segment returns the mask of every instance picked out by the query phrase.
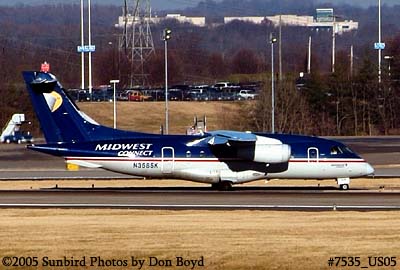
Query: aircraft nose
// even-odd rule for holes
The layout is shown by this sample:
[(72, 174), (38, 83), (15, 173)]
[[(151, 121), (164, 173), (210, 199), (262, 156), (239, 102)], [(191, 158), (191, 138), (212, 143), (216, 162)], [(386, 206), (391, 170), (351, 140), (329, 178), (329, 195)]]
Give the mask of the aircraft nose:
[(369, 175), (374, 173), (374, 168), (368, 163), (366, 163), (366, 175)]

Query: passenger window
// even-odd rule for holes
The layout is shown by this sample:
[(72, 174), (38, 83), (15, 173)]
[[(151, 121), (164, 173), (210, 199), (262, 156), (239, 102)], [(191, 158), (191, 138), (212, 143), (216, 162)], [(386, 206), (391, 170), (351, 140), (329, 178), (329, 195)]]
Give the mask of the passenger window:
[(309, 157), (312, 158), (317, 158), (318, 156), (317, 151), (314, 149), (310, 149), (309, 152)]
[(200, 156), (201, 158), (205, 156), (205, 155), (204, 151), (200, 151)]
[(191, 157), (191, 152), (189, 151), (186, 152), (186, 157), (189, 158)]

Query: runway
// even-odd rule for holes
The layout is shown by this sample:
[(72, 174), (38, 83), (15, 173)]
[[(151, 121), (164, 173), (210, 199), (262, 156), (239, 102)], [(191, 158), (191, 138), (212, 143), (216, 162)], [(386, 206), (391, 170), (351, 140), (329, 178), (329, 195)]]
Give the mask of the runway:
[[(342, 192), (333, 187), (270, 187), (261, 186), (257, 187), (243, 186), (235, 187), (233, 191), (227, 192), (214, 191), (207, 187), (188, 187), (179, 187), (138, 188), (113, 188), (63, 189), (59, 188), (21, 191), (0, 191), (0, 207), (5, 208), (117, 208), (140, 209), (195, 209), (218, 210), (224, 209), (293, 210), (309, 211), (340, 210), (370, 211), (375, 210), (400, 210), (400, 189), (394, 189), (390, 191), (361, 189)], [(67, 179), (132, 179), (133, 177), (97, 169), (81, 169), (77, 171), (66, 171), (63, 159), (50, 156), (28, 150), (22, 145), (0, 145), (0, 180), (44, 180)], [(345, 143), (361, 155), (376, 168), (375, 176), (384, 177), (393, 177), (400, 176), (400, 137), (361, 137), (335, 138)]]
[[(63, 158), (48, 155), (26, 149), (26, 145), (10, 144), (0, 144), (0, 181), (15, 180), (37, 180), (80, 179), (97, 179), (101, 180), (108, 179), (138, 179), (139, 177), (112, 172), (99, 169), (95, 169), (81, 168), (77, 171), (70, 171), (66, 170), (66, 165)], [(370, 163), (375, 169), (375, 175), (370, 177), (387, 178), (400, 177), (400, 136), (381, 136), (377, 137), (327, 137), (330, 139), (341, 141), (350, 147)], [(45, 141), (39, 141), (41, 144)]]
[[(26, 149), (26, 145), (4, 144), (0, 144), (0, 180), (38, 180), (61, 179), (137, 179), (137, 177), (107, 171), (99, 169), (88, 169), (82, 168), (78, 171), (66, 171), (65, 166), (64, 159), (44, 154)], [(350, 147), (364, 158), (375, 167), (375, 177), (400, 177), (400, 136), (383, 136), (379, 137), (331, 137), (329, 138), (341, 141)]]
[(244, 209), (255, 210), (320, 211), (345, 210), (366, 211), (389, 210), (400, 210), (400, 192), (388, 192), (359, 190), (342, 192), (330, 189), (278, 188), (259, 188), (250, 187), (246, 188), (238, 188), (229, 192), (214, 191), (207, 188), (156, 188), (150, 189), (146, 188), (102, 189), (51, 189), (35, 191), (0, 191), (0, 207), (5, 208), (76, 208), (157, 209), (186, 210), (191, 209), (218, 210), (231, 210)]

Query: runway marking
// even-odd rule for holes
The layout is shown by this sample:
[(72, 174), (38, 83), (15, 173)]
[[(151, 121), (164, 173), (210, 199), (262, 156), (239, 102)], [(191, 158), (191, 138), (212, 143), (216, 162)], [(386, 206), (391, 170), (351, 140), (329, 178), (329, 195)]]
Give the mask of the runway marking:
[(0, 203), (0, 208), (124, 208), (141, 209), (145, 208), (152, 209), (216, 209), (214, 210), (223, 209), (246, 209), (269, 210), (287, 210), (291, 209), (296, 210), (400, 210), (400, 205), (391, 205), (387, 206), (383, 205), (250, 205), (252, 204), (244, 205), (234, 205), (212, 204), (209, 205), (205, 204), (200, 205), (188, 204), (175, 205), (171, 204), (103, 204), (61, 203), (31, 203)]

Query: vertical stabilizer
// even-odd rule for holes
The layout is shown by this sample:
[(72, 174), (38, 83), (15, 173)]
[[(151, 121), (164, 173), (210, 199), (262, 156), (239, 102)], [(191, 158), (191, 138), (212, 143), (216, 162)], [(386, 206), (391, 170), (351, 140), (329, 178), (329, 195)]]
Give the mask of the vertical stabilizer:
[(42, 128), (47, 143), (74, 142), (80, 142), (91, 139), (90, 138), (89, 128), (97, 124), (84, 118), (76, 106), (67, 96), (55, 76), (50, 73), (38, 72), (23, 72), (23, 76), (27, 86), (28, 91), (31, 97), (33, 106)]

